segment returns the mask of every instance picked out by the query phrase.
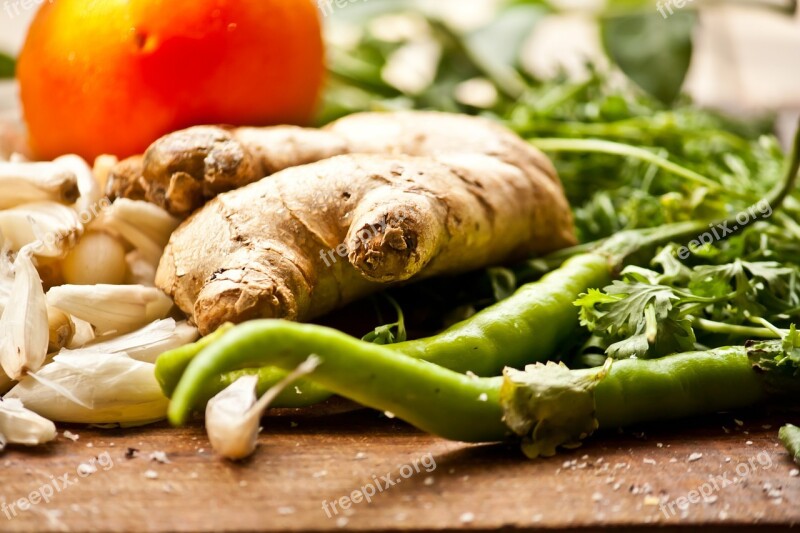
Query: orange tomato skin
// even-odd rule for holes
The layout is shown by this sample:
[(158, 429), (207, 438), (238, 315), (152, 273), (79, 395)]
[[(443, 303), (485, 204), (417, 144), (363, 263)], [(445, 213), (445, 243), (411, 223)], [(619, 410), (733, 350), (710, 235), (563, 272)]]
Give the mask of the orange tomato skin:
[(312, 118), (324, 77), (324, 53), (319, 16), (313, 0), (58, 0), (44, 3), (34, 19), (17, 65), (17, 76), (32, 149), (37, 158), (48, 159), (74, 152), (90, 160), (104, 152), (123, 157), (143, 152), (149, 144), (168, 132), (198, 124), (263, 125), (284, 123), (305, 124)]

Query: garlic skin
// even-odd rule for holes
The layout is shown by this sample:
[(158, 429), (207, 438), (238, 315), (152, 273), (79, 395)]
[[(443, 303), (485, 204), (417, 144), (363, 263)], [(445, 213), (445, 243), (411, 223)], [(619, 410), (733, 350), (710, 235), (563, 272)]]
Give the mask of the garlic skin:
[(5, 308), (0, 316), (0, 365), (7, 376), (13, 380), (18, 380), (25, 372), (39, 369), (47, 356), (49, 340), (49, 324), (46, 300), (41, 280), (32, 260), (29, 248), (25, 247), (17, 256), (13, 264), (14, 278), (10, 293)]
[(110, 354), (87, 351), (79, 353), (61, 353), (37, 372), (26, 375), (4, 398), (18, 398), (32, 411), (57, 422), (91, 424), (118, 424), (124, 426), (134, 426), (148, 424), (165, 418), (168, 402), (155, 378), (155, 365), (134, 360), (124, 354)]
[(76, 332), (76, 327), (74, 322), (69, 315), (55, 308), (50, 307), (47, 309), (49, 330), (48, 335), (49, 340), (48, 345), (48, 353), (53, 353), (58, 351), (68, 345), (74, 337)]
[[(13, 285), (13, 275), (7, 274), (0, 269), (0, 315), (2, 314), (7, 304)], [(0, 233), (0, 251), (2, 248), (2, 233)]]
[(0, 371), (0, 395), (2, 395), (9, 391), (16, 383), (15, 381), (10, 379), (1, 368)]
[(8, 444), (16, 444), (28, 446), (39, 445), (54, 440), (57, 434), (55, 425), (50, 421), (24, 407), (23, 402), (17, 399), (7, 398), (0, 400), (0, 452)]
[(158, 265), (153, 263), (148, 260), (137, 250), (133, 250), (126, 255), (126, 259), (128, 275), (125, 281), (129, 284), (136, 284), (151, 287), (155, 287), (156, 274)]
[(61, 353), (85, 353), (89, 352), (115, 354), (124, 353), (138, 361), (150, 363), (155, 363), (158, 356), (167, 351), (192, 343), (199, 338), (199, 331), (185, 321), (177, 322), (171, 318), (156, 321), (136, 331), (111, 339), (92, 343), (74, 350), (62, 350)]
[(108, 180), (112, 169), (119, 161), (118, 157), (111, 155), (100, 155), (95, 159), (92, 170), (96, 181), (99, 187), (100, 191), (105, 191)]
[(77, 318), (90, 323), (94, 328), (97, 336), (113, 334), (119, 335), (137, 330), (156, 320), (166, 318), (173, 306), (172, 300), (158, 289), (139, 285), (93, 285), (89, 286), (73, 285), (63, 285), (49, 289), (47, 296), (47, 303)]

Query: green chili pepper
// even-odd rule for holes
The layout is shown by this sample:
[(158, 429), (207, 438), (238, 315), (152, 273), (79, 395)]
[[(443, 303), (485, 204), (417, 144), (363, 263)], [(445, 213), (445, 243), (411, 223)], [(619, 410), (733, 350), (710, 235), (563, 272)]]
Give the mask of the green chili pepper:
[(621, 360), (603, 368), (571, 371), (555, 363), (531, 365), (524, 371), (506, 369), (502, 377), (486, 378), (471, 377), (395, 352), (384, 346), (368, 344), (333, 329), (276, 320), (257, 320), (234, 328), (200, 353), (188, 367), (175, 392), (168, 411), (172, 424), (182, 424), (202, 397), (204, 384), (211, 378), (236, 369), (270, 365), (289, 371), (302, 363), (309, 354), (316, 354), (322, 362), (310, 379), (329, 390), (369, 407), (390, 412), (421, 429), (452, 440), (475, 442), (493, 442), (521, 436), (528, 456), (552, 455), (558, 446), (575, 444), (598, 428), (612, 428), (647, 421), (681, 417), (744, 407), (759, 403), (775, 393), (796, 393), (800, 388), (796, 365), (785, 355), (780, 341), (766, 341), (746, 347), (731, 347), (702, 352), (683, 353), (655, 360)]
[[(257, 320), (237, 326), (200, 353), (189, 365), (175, 392), (170, 408), (170, 419), (177, 424), (184, 422), (189, 411), (197, 405), (204, 392), (204, 384), (222, 374), (244, 368), (272, 366), (291, 371), (312, 353), (320, 356), (322, 363), (314, 375), (314, 381), (325, 388), (366, 405), (395, 413), (399, 417), (427, 430), (455, 439), (475, 441), (496, 440), (496, 435), (505, 433), (496, 388), (487, 385), (492, 381), (475, 379), (420, 360), (399, 354), (384, 346), (367, 343), (330, 328), (278, 320)], [(476, 414), (495, 423), (472, 426), (463, 422)], [(492, 394), (491, 401), (479, 401), (482, 394)], [(379, 396), (381, 401), (379, 406), (373, 400)]]
[[(201, 351), (215, 342), (235, 326), (231, 324), (225, 324), (213, 333), (194, 343), (175, 349), (160, 356), (157, 360), (156, 377), (163, 391), (170, 397), (188, 365)], [(208, 380), (202, 387), (201, 402), (205, 403), (239, 378), (246, 375), (255, 375), (259, 376), (257, 393), (259, 397), (286, 376), (286, 372), (274, 367), (264, 367), (260, 368), (251, 368), (225, 373)], [(284, 391), (277, 397), (275, 404), (285, 408), (303, 407), (321, 402), (329, 398), (331, 393), (315, 384), (307, 381), (299, 381), (297, 385)]]
[(470, 371), (480, 376), (497, 376), (506, 366), (520, 367), (535, 361), (545, 361), (557, 354), (559, 349), (580, 324), (573, 302), (589, 287), (603, 286), (611, 281), (613, 266), (607, 257), (598, 253), (585, 253), (569, 259), (558, 269), (545, 276), (539, 281), (524, 285), (508, 298), (488, 308), (432, 337), (389, 345), (392, 350), (437, 364), (446, 368), (460, 372)]

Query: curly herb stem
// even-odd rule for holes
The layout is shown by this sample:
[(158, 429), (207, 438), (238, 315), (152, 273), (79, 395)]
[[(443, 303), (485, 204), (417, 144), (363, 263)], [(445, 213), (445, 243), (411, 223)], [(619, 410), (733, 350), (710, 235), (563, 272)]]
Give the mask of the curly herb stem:
[[(612, 141), (597, 139), (545, 138), (537, 138), (529, 141), (536, 147), (547, 152), (594, 152), (633, 158), (653, 164), (666, 171), (695, 183), (717, 190), (724, 188), (721, 184), (700, 174), (675, 163), (664, 157), (642, 148)], [(735, 194), (741, 194), (736, 191), (726, 191)]]

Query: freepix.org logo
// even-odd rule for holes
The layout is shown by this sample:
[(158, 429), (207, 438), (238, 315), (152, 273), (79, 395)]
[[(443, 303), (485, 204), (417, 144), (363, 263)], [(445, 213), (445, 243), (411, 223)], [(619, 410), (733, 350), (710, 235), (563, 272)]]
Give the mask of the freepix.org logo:
[(3, 10), (10, 19), (13, 19), (19, 16), (24, 12), (29, 11), (37, 7), (46, 2), (51, 4), (55, 0), (3, 0)]

